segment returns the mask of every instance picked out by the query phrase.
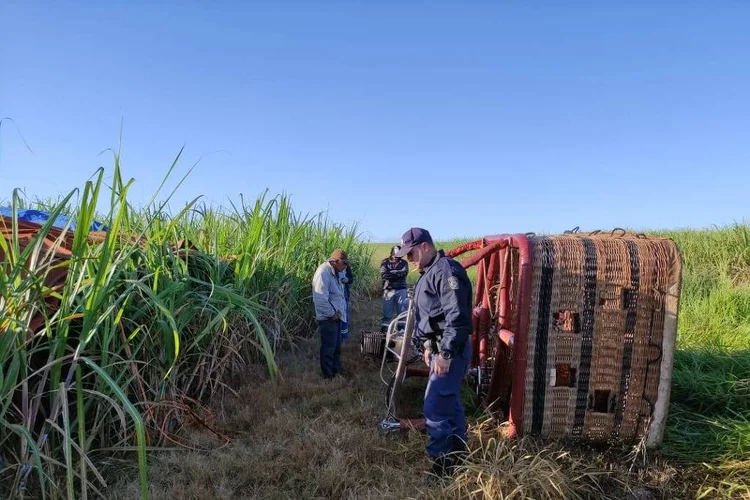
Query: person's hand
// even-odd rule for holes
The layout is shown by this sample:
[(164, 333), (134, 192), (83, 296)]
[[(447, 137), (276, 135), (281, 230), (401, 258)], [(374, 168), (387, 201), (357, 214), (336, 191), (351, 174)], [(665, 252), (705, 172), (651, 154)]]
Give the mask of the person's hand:
[(451, 363), (451, 359), (445, 359), (442, 355), (438, 355), (435, 360), (435, 364), (434, 368), (435, 374), (439, 375), (448, 373)]
[(430, 367), (430, 361), (431, 351), (429, 350), (425, 350), (424, 352), (423, 359), (425, 364), (429, 367)]

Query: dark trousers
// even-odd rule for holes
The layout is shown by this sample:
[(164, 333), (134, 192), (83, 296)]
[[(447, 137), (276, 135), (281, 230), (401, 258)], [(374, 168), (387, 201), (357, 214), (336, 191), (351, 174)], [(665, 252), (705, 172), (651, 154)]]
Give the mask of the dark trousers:
[(341, 348), (341, 320), (320, 320), (318, 321), (321, 338), (320, 355), (320, 364), (322, 373), (325, 378), (331, 378), (340, 372), (341, 368), (340, 354)]
[(455, 353), (447, 374), (435, 375), (434, 369), (435, 355), (431, 357), (429, 381), (425, 393), (424, 406), (425, 426), (428, 434), (427, 453), (433, 459), (440, 459), (453, 452), (460, 452), (465, 450), (466, 428), (464, 409), (461, 394), (461, 388), (468, 366), (469, 357), (471, 353), (469, 341), (462, 353)]
[(381, 330), (385, 331), (393, 319), (408, 308), (408, 301), (407, 288), (402, 289), (387, 289), (383, 291), (383, 302), (382, 306), (383, 314), (381, 321)]

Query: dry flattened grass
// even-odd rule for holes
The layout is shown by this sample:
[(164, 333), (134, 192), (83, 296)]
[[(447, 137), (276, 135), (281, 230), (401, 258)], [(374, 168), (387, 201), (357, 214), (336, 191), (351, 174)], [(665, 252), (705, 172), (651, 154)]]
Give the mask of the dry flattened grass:
[(598, 498), (623, 498), (627, 486), (612, 472), (599, 469), (556, 444), (543, 445), (534, 439), (526, 438), (511, 440), (504, 438), (497, 425), (490, 420), (484, 420), (471, 427), (469, 441), (470, 452), (451, 481), (446, 484), (442, 492), (445, 498), (462, 498), (512, 500), (531, 499), (546, 500), (562, 498), (569, 499)]
[[(237, 395), (216, 403), (218, 425), (234, 439), (222, 448), (210, 432), (194, 429), (189, 436), (194, 449), (152, 454), (150, 490), (153, 498), (167, 499), (272, 498), (403, 498), (423, 496), (425, 460), (423, 451), (425, 438), (417, 433), (387, 436), (380, 432), (378, 424), (384, 415), (384, 388), (377, 377), (377, 366), (360, 358), (358, 338), (356, 334), (344, 344), (342, 358), (346, 378), (326, 381), (319, 374), (317, 337), (301, 343), (296, 351), (280, 357), (283, 379), (274, 386), (260, 368), (248, 373)], [(112, 491), (112, 498), (137, 498), (135, 482), (121, 481)], [(357, 332), (377, 322), (377, 309), (368, 307), (366, 318), (360, 314), (353, 331)]]
[[(233, 441), (223, 446), (208, 430), (194, 429), (185, 437), (192, 443), (193, 449), (154, 453), (151, 458), (150, 487), (152, 498), (166, 499), (287, 498), (369, 499), (374, 498), (491, 498), (495, 499), (628, 498), (620, 473), (565, 450), (562, 446), (544, 446), (530, 439), (506, 441), (498, 428), (488, 421), (473, 422), (470, 428), (470, 455), (451, 480), (435, 484), (429, 481), (427, 471), (429, 467), (424, 451), (426, 436), (414, 430), (394, 435), (383, 435), (377, 426), (385, 411), (385, 389), (378, 376), (378, 364), (363, 359), (359, 352), (359, 332), (377, 326), (380, 303), (375, 300), (360, 303), (352, 330), (354, 335), (344, 346), (342, 357), (346, 378), (326, 382), (319, 375), (317, 337), (301, 343), (295, 351), (281, 356), (279, 362), (284, 378), (274, 386), (260, 367), (248, 372), (237, 394), (216, 402), (217, 424)], [(128, 477), (111, 489), (111, 499), (137, 498), (137, 483)]]

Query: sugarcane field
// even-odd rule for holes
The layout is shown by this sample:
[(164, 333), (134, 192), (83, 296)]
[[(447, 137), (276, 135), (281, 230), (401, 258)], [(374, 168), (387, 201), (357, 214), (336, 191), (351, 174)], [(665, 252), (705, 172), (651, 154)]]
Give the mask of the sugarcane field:
[(619, 499), (750, 499), (750, 226), (748, 221), (750, 69), (739, 63), (750, 47), (749, 4), (726, 2), (704, 5), (526, 4), (500, 3), (346, 4), (319, 2), (95, 5), (11, 2), (0, 7), (0, 493), (2, 499)]

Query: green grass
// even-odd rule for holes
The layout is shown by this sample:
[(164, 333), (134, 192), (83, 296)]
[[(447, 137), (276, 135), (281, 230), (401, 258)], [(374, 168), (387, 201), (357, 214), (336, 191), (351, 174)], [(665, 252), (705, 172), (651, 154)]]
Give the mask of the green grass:
[[(103, 169), (81, 190), (45, 207), (57, 213), (74, 214), (78, 220), (70, 260), (58, 261), (40, 245), (46, 235), (62, 246), (62, 236), (56, 238), (46, 224), (24, 249), (18, 238), (0, 239), (4, 258), (0, 268), (0, 496), (85, 498), (107, 489), (103, 465), (113, 454), (132, 454), (139, 466), (141, 496), (147, 496), (147, 447), (171, 443), (184, 418), (186, 405), (196, 407), (222, 391), (252, 363), (262, 362), (272, 380), (284, 375), (278, 371), (277, 354), (314, 332), (310, 283), (315, 268), (336, 246), (348, 250), (355, 270), (355, 293), (373, 280), (369, 250), (357, 237), (356, 228), (334, 224), (321, 215), (302, 216), (294, 212), (287, 196), (269, 198), (266, 192), (250, 203), (240, 200), (228, 213), (193, 202), (174, 215), (164, 209), (172, 193), (137, 210), (128, 201), (129, 182), (123, 182), (116, 154), (111, 194), (105, 194)], [(50, 297), (59, 300), (59, 307), (37, 332), (29, 331), (30, 321)], [(111, 227), (103, 243), (88, 243), (86, 229), (95, 217)], [(45, 287), (44, 277), (63, 267), (68, 275), (60, 290)], [(194, 248), (174, 251), (172, 242), (188, 240)], [(30, 203), (15, 194), (11, 202), (18, 206)]]
[[(680, 248), (684, 258), (683, 288), (673, 386), (672, 402), (663, 451), (667, 456), (685, 463), (706, 462), (717, 466), (730, 464), (746, 460), (750, 451), (750, 280), (750, 227), (744, 223), (728, 227), (702, 231), (689, 230), (661, 233), (674, 239)], [(750, 467), (746, 465), (740, 470), (750, 478)]]
[(686, 464), (705, 463), (722, 478), (717, 484), (705, 486), (702, 490), (707, 494), (750, 494), (750, 462), (746, 461), (750, 453), (750, 227), (746, 223), (708, 230), (685, 230), (658, 233), (674, 239), (680, 248), (684, 262), (682, 295), (670, 410), (662, 453), (675, 462)]

